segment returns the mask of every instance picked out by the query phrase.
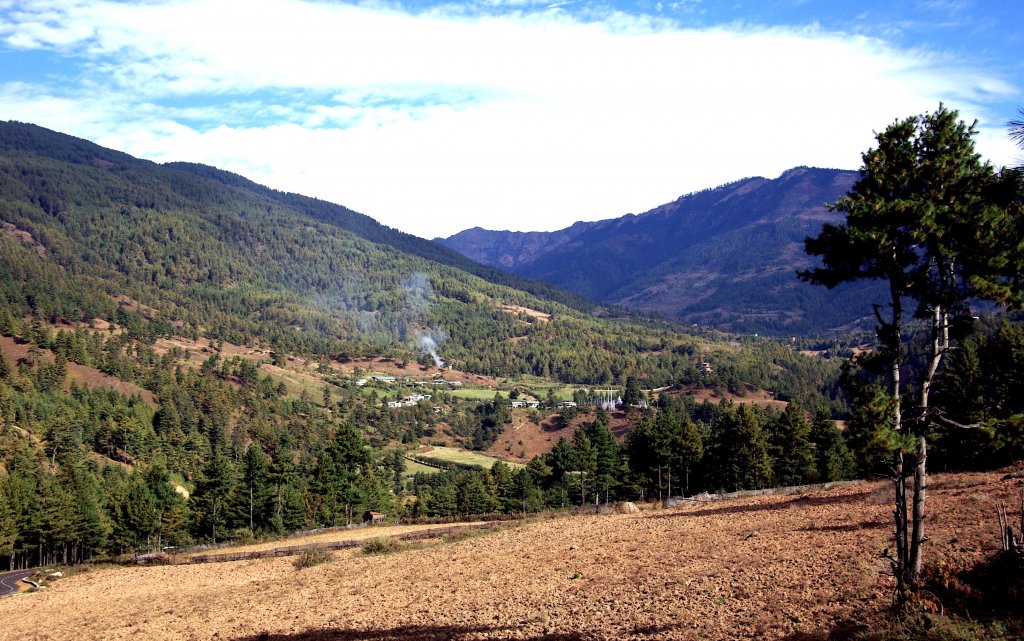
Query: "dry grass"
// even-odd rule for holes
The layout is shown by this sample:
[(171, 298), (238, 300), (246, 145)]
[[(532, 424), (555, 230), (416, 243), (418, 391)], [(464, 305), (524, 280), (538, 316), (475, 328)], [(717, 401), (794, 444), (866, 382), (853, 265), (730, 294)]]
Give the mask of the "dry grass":
[[(821, 633), (848, 621), (877, 622), (889, 606), (892, 586), (878, 553), (889, 544), (890, 505), (882, 501), (885, 483), (849, 485), (803, 495), (764, 496), (634, 513), (549, 518), (450, 544), (404, 548), (401, 554), (366, 556), (353, 549), (297, 579), (291, 559), (282, 558), (209, 565), (164, 566), (92, 572), (60, 580), (51, 590), (0, 600), (0, 639), (216, 639), (292, 641), (394, 639), (662, 639), (739, 639), (824, 638)], [(1017, 495), (1018, 479), (1003, 481), (998, 473), (936, 477), (931, 487), (928, 560), (971, 564), (995, 551), (994, 506)]]
[(332, 558), (331, 552), (321, 547), (316, 547), (303, 551), (300, 555), (296, 556), (293, 562), (294, 567), (298, 570), (304, 569), (330, 562)]
[(379, 536), (366, 540), (363, 544), (361, 548), (363, 554), (371, 556), (391, 553), (401, 549), (401, 543), (383, 536)]
[(547, 323), (551, 321), (551, 314), (522, 306), (516, 305), (500, 305), (497, 309), (515, 314), (521, 313), (536, 319), (542, 323)]
[[(488, 470), (498, 459), (497, 457), (453, 447), (433, 446), (425, 446), (412, 452), (411, 455), (425, 459), (430, 459), (466, 465), (476, 465)], [(514, 466), (522, 466), (524, 463), (509, 463)]]
[[(306, 547), (345, 541), (362, 541), (382, 536), (393, 537), (414, 534), (422, 534), (435, 530), (446, 530), (452, 527), (475, 528), (485, 523), (479, 521), (450, 525), (423, 524), (392, 526), (375, 526), (349, 529), (341, 528), (322, 531), (311, 534), (246, 545), (229, 546), (206, 551), (198, 552), (199, 555), (212, 554), (240, 554), (267, 551), (279, 548)], [(187, 555), (181, 555), (180, 561), (187, 561)]]

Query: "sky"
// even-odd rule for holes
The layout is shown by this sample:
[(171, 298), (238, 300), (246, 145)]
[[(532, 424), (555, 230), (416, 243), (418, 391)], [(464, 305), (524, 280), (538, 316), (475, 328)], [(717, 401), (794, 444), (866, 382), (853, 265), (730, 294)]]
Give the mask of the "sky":
[(423, 1), (179, 0), (120, 2), (106, 0), (0, 1), (0, 119), (30, 122), (151, 160), (200, 162), (233, 171), (265, 185), (342, 204), (398, 229), (430, 239), (473, 227), (539, 232), (648, 210), (683, 195), (750, 176), (772, 177), (799, 165), (855, 169), (877, 133), (899, 118), (950, 106), (978, 125), (977, 149), (996, 166), (1021, 162), (1022, 153), (1006, 136), (1006, 125), (1024, 104), (1024, 16), (1010, 0), (888, 0), (880, 1), (784, 0), (580, 1), (489, 0), (461, 3)]

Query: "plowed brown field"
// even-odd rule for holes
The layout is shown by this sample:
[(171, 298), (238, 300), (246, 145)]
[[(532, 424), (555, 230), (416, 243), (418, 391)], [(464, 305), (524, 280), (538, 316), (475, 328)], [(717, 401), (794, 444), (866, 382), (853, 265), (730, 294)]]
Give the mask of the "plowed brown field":
[[(890, 603), (891, 584), (878, 553), (889, 544), (889, 486), (883, 483), (860, 483), (799, 495), (762, 496), (630, 514), (571, 516), (546, 519), (472, 539), (368, 558), (356, 552), (338, 554), (331, 563), (297, 571), (287, 558), (215, 564), (98, 570), (58, 580), (49, 591), (0, 599), (0, 639), (215, 639), (292, 641), (385, 639), (458, 640), (493, 638), (544, 639), (774, 639), (829, 627), (848, 620), (871, 621)], [(1011, 504), (1021, 481), (996, 474), (933, 476), (930, 487), (928, 561), (971, 562), (991, 554), (997, 542), (993, 513), (1000, 500)]]

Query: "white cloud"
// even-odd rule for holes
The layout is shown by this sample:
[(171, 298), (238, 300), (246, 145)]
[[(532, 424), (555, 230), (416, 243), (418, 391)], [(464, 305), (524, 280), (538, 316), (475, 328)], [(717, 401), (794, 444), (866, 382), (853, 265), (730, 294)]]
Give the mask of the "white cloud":
[[(0, 113), (65, 131), (154, 160), (188, 160), (218, 165), (275, 187), (325, 198), (367, 213), (392, 226), (426, 236), (446, 235), (473, 225), (520, 229), (556, 229), (572, 222), (643, 211), (685, 193), (749, 175), (774, 175), (799, 164), (855, 168), (877, 131), (899, 117), (934, 109), (941, 100), (963, 109), (966, 118), (986, 117), (988, 101), (1017, 92), (1007, 81), (926, 52), (895, 49), (878, 40), (810, 28), (755, 28), (738, 25), (691, 31), (662, 20), (609, 11), (585, 21), (557, 10), (531, 13), (528, 5), (504, 16), (442, 7), (417, 16), (397, 8), (268, 0), (256, 11), (251, 3), (175, 0), (154, 3), (76, 2), (8, 13), (0, 34), (11, 48), (46, 47), (83, 62), (81, 85), (43, 88), (9, 84), (0, 90)], [(999, 143), (1002, 123), (984, 122), (979, 147), (999, 163), (1014, 159), (1013, 145)]]

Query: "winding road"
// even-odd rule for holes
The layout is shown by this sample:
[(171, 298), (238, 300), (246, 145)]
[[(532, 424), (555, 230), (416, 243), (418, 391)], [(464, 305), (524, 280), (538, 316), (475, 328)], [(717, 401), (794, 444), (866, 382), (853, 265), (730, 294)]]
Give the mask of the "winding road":
[(4, 596), (8, 594), (16, 592), (18, 589), (17, 585), (20, 580), (31, 575), (33, 572), (30, 570), (19, 571), (0, 573), (0, 596)]

